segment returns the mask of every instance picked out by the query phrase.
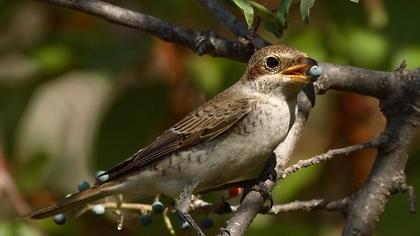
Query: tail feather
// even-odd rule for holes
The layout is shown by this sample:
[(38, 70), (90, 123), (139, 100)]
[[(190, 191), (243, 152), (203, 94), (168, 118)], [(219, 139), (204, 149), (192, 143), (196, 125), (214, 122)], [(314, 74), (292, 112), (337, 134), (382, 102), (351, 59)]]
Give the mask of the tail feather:
[(114, 191), (112, 191), (108, 188), (105, 188), (101, 186), (96, 186), (91, 188), (84, 191), (73, 194), (45, 208), (39, 209), (29, 213), (23, 216), (24, 218), (41, 219), (53, 216), (57, 214), (62, 213), (69, 210), (77, 208), (94, 201), (105, 197), (114, 194)]

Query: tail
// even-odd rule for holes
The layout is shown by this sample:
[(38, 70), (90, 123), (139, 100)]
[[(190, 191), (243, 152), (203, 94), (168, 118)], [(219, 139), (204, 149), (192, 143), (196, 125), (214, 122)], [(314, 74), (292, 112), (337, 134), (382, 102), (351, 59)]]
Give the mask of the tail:
[(40, 209), (29, 213), (23, 216), (23, 218), (41, 219), (53, 216), (60, 213), (77, 208), (89, 203), (100, 199), (110, 195), (115, 194), (115, 188), (111, 187), (105, 187), (105, 185), (109, 186), (110, 182), (106, 184), (93, 187), (84, 191), (73, 194), (45, 208)]

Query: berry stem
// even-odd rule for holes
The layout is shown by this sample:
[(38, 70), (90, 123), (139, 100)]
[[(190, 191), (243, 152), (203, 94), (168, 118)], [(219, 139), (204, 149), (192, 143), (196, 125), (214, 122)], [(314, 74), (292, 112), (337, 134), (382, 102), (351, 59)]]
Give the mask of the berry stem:
[(175, 231), (173, 227), (169, 217), (168, 216), (168, 208), (165, 208), (164, 212), (163, 213), (163, 219), (167, 229), (168, 229), (170, 235), (176, 235), (175, 232)]

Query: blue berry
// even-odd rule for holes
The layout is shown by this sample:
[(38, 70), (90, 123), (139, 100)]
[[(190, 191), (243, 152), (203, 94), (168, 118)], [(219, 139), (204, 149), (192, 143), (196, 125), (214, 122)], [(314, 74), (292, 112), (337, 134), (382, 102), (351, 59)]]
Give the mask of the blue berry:
[(95, 205), (92, 209), (93, 213), (97, 215), (101, 215), (105, 213), (105, 207), (102, 205), (100, 204)]
[(81, 192), (86, 190), (90, 188), (90, 184), (86, 181), (84, 180), (80, 182), (79, 182), (78, 186), (78, 190)]
[(207, 217), (206, 217), (200, 220), (200, 226), (205, 229), (211, 228), (212, 227), (214, 222), (213, 221), (211, 218)]
[(96, 174), (96, 179), (100, 182), (105, 182), (109, 179), (109, 175), (107, 174), (104, 175), (104, 173), (106, 173), (105, 171), (101, 170), (102, 171), (98, 171)]
[(154, 213), (158, 214), (162, 214), (165, 208), (163, 204), (159, 201), (155, 201), (152, 205), (152, 209)]
[(145, 215), (141, 215), (139, 218), (139, 223), (142, 225), (150, 225), (152, 221), (151, 215), (147, 214), (143, 214)]
[(66, 221), (65, 215), (61, 213), (54, 216), (54, 222), (58, 225), (64, 225)]
[(184, 221), (183, 223), (182, 221), (181, 228), (183, 230), (184, 230), (188, 229), (190, 225), (189, 224), (188, 222)]
[(312, 77), (316, 78), (320, 76), (323, 73), (322, 68), (317, 65), (312, 66), (309, 70), (309, 73)]

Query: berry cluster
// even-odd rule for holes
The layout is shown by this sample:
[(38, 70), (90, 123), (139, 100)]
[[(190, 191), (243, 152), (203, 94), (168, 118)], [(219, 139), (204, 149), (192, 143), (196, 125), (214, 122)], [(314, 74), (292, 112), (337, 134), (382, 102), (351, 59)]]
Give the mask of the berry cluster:
[[(145, 226), (152, 224), (152, 214), (160, 215), (164, 214), (164, 215), (168, 220), (165, 211), (168, 208), (159, 200), (158, 195), (152, 204), (147, 206), (144, 210), (141, 210), (142, 213), (139, 217), (139, 224)], [(105, 203), (103, 204), (89, 205), (86, 209), (92, 211), (96, 215), (101, 215), (105, 214), (107, 208), (118, 209), (114, 205), (110, 205)], [(214, 223), (212, 219), (208, 217), (203, 217), (199, 222), (200, 227), (204, 229), (208, 229), (212, 227)], [(96, 174), (96, 180), (99, 182), (106, 182), (109, 178), (105, 171), (98, 171)], [(65, 214), (61, 213), (54, 216), (54, 222), (59, 225), (62, 225), (66, 223), (66, 219)], [(241, 193), (241, 188), (233, 188), (228, 190), (228, 198), (233, 198), (239, 196)], [(91, 188), (91, 185), (86, 181), (84, 180), (79, 183), (77, 187), (79, 192), (85, 191)], [(181, 229), (186, 230), (191, 226), (185, 220), (181, 220), (180, 225)]]

